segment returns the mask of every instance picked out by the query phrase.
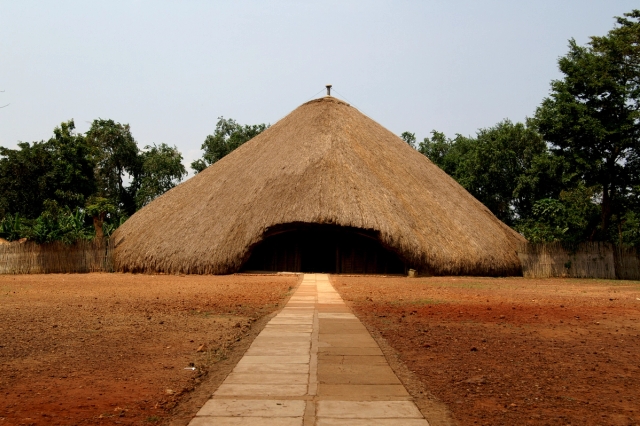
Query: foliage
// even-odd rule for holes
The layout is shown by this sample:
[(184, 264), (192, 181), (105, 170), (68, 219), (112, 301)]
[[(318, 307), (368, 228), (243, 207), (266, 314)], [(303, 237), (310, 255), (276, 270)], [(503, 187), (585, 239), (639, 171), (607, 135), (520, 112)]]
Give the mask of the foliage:
[(75, 127), (73, 120), (64, 123), (54, 129), (54, 136), (46, 142), (18, 143), (18, 149), (0, 148), (0, 235), (9, 240), (26, 238), (39, 242), (48, 242), (56, 240), (67, 242), (109, 235), (140, 207), (174, 186), (187, 174), (181, 162), (182, 157), (178, 150), (165, 144), (149, 146), (140, 152), (128, 126), (109, 120), (98, 119), (94, 121), (86, 136), (74, 132)]
[(89, 240), (94, 237), (93, 231), (90, 225), (87, 225), (85, 212), (81, 209), (71, 210), (68, 206), (60, 207), (53, 201), (49, 201), (43, 214), (34, 219), (26, 219), (21, 217), (19, 213), (6, 215), (0, 222), (0, 236), (10, 241), (26, 238), (34, 241), (38, 243), (47, 243), (55, 241), (61, 241), (67, 244), (70, 244), (82, 239)]
[(620, 221), (625, 215), (626, 199), (637, 176), (637, 164), (633, 160), (637, 157), (640, 146), (640, 10), (635, 10), (617, 19), (617, 26), (604, 37), (592, 37), (587, 46), (580, 46), (572, 39), (569, 43), (569, 54), (559, 59), (559, 67), (564, 77), (551, 83), (551, 95), (542, 102), (535, 115), (535, 123), (545, 140), (552, 145), (554, 154), (563, 158), (567, 165), (569, 174), (575, 183), (582, 182), (588, 187), (596, 185), (600, 194), (600, 223), (596, 237), (600, 239), (608, 239), (610, 220)]
[(592, 229), (592, 224), (598, 222), (598, 208), (595, 202), (595, 188), (588, 188), (582, 185), (572, 190), (562, 191), (557, 199), (547, 198), (535, 201), (530, 216), (519, 221), (515, 227), (528, 240), (534, 243), (559, 241), (577, 243), (591, 239), (592, 236), (587, 233)]
[(186, 176), (187, 172), (185, 168), (182, 164), (182, 156), (175, 146), (171, 147), (163, 143), (158, 146), (146, 146), (141, 155), (142, 170), (138, 177), (139, 181), (137, 185), (139, 188), (136, 195), (136, 205), (138, 209), (141, 208), (163, 193), (174, 187)]
[(1, 237), (9, 241), (13, 241), (18, 240), (27, 232), (26, 229), (29, 226), (25, 224), (25, 219), (18, 213), (13, 214), (6, 214), (0, 221), (0, 237)]
[(61, 124), (54, 129), (54, 137), (45, 142), (19, 143), (17, 149), (0, 148), (0, 216), (19, 213), (23, 218), (36, 218), (44, 211), (46, 200), (51, 200), (73, 209), (82, 206), (85, 200), (95, 189), (95, 183), (92, 177), (93, 163), (89, 155), (89, 148), (83, 136), (73, 132), (75, 126), (73, 120)]
[(619, 223), (617, 239), (619, 244), (623, 244), (638, 247), (640, 247), (640, 212), (636, 211), (627, 211)]
[(231, 119), (224, 119), (224, 117), (219, 117), (213, 134), (207, 136), (201, 147), (204, 153), (202, 158), (192, 162), (191, 167), (197, 174), (202, 171), (212, 164), (218, 161), (246, 142), (256, 136), (269, 127), (267, 124), (247, 125), (242, 125)]
[(527, 215), (536, 200), (559, 192), (556, 180), (548, 167), (549, 155), (547, 148), (540, 136), (529, 124), (513, 123), (507, 119), (492, 127), (479, 130), (475, 138), (456, 135), (456, 139), (447, 139), (443, 133), (432, 130), (432, 137), (423, 139), (417, 149), (455, 179), (505, 223), (512, 224), (521, 217)]
[(141, 172), (141, 161), (137, 144), (131, 133), (129, 125), (117, 123), (112, 120), (97, 119), (93, 121), (91, 127), (86, 136), (92, 150), (92, 156), (96, 165), (95, 172), (95, 178), (97, 185), (96, 195), (108, 199), (115, 206), (126, 214), (130, 215), (134, 213), (136, 208), (135, 201), (135, 193), (137, 188), (133, 186), (125, 187), (125, 179), (135, 180)]
[(411, 146), (415, 148), (416, 146), (416, 138), (415, 133), (405, 132), (403, 132), (400, 137)]

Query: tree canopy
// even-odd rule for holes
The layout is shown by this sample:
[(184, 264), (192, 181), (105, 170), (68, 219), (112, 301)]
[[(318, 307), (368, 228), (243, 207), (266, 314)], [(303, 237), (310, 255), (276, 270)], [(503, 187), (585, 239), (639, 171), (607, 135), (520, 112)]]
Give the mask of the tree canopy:
[(140, 153), (141, 167), (141, 172), (137, 177), (136, 187), (138, 188), (136, 195), (136, 205), (138, 209), (141, 208), (163, 193), (176, 186), (188, 173), (182, 163), (183, 158), (181, 154), (175, 146), (171, 147), (163, 143), (159, 145), (148, 146)]
[(182, 156), (178, 150), (165, 144), (147, 146), (141, 151), (131, 133), (130, 125), (97, 118), (86, 135), (77, 133), (72, 119), (55, 128), (53, 137), (45, 142), (19, 143), (17, 149), (0, 148), (0, 236), (9, 240), (28, 238), (38, 242), (63, 241), (72, 242), (78, 239), (106, 236), (137, 210), (181, 181), (187, 174), (182, 162)]
[(74, 133), (75, 126), (72, 119), (55, 128), (53, 137), (46, 141), (30, 143), (20, 142), (17, 149), (0, 148), (0, 218), (8, 213), (17, 213), (27, 218), (35, 218), (45, 211), (45, 204), (47, 200), (74, 208), (83, 206), (86, 200), (96, 189), (93, 173), (94, 163), (90, 153), (90, 148), (83, 135)]
[(204, 152), (203, 157), (191, 163), (191, 168), (197, 173), (202, 171), (212, 164), (218, 161), (246, 142), (256, 136), (270, 126), (266, 124), (248, 125), (242, 125), (238, 123), (233, 119), (227, 119), (219, 116), (214, 133), (207, 136), (201, 147)]
[(635, 10), (616, 19), (616, 26), (605, 36), (592, 38), (586, 46), (580, 46), (573, 40), (569, 40), (569, 52), (557, 61), (564, 78), (551, 82), (550, 96), (544, 99), (532, 118), (523, 123), (515, 123), (505, 120), (492, 127), (479, 130), (474, 138), (457, 135), (452, 140), (436, 130), (416, 146), (414, 133), (404, 132), (400, 137), (420, 151), (455, 179), (502, 220), (515, 228), (532, 242), (558, 241), (577, 242), (589, 240), (601, 240), (634, 245), (640, 244), (640, 10)]
[(529, 125), (505, 120), (492, 127), (480, 129), (475, 137), (466, 137), (458, 134), (454, 139), (449, 139), (441, 132), (433, 131), (431, 138), (425, 138), (416, 148), (455, 179), (473, 195), (490, 209), (499, 219), (508, 224), (513, 225), (519, 217), (528, 212), (536, 199), (559, 192), (548, 167), (542, 165), (549, 162), (547, 149), (539, 134)]
[(569, 53), (559, 60), (559, 68), (564, 78), (551, 82), (551, 95), (544, 100), (536, 112), (534, 120), (544, 140), (550, 144), (554, 155), (562, 157), (568, 167), (567, 174), (574, 183), (583, 183), (588, 187), (597, 187), (597, 196), (600, 206), (600, 223), (597, 232), (600, 239), (608, 239), (612, 219), (618, 226), (629, 206), (632, 198), (637, 199), (638, 171), (638, 153), (640, 146), (640, 9), (618, 18), (616, 27), (603, 37), (592, 37), (587, 46), (580, 46), (572, 39), (569, 43)]

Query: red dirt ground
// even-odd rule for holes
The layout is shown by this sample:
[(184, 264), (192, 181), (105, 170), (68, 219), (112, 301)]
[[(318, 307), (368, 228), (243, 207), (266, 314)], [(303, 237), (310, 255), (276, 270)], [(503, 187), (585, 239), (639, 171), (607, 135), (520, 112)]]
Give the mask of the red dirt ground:
[(640, 425), (640, 282), (599, 280), (447, 277), (420, 278), (416, 279), (332, 276), (337, 289), (369, 329), (382, 335), (421, 382), (448, 407), (461, 425)]
[(112, 274), (81, 274), (77, 275), (38, 275), (0, 276), (0, 426), (15, 425), (156, 424), (167, 418), (178, 401), (196, 385), (216, 361), (226, 357), (231, 345), (249, 334), (256, 320), (276, 310), (297, 282), (298, 277), (264, 276), (187, 276)]

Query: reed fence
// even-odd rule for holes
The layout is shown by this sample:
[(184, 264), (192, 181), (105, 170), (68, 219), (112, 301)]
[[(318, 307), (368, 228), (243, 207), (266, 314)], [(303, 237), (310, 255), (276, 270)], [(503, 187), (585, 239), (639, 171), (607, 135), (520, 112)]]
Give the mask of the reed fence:
[(0, 245), (0, 274), (22, 274), (108, 272), (113, 272), (113, 241), (106, 239), (104, 240), (80, 241), (70, 245), (59, 242), (38, 245), (33, 242), (17, 243)]
[(521, 262), (524, 277), (535, 278), (562, 277), (640, 280), (640, 253), (634, 247), (619, 246), (608, 243), (598, 242), (587, 242), (576, 245), (565, 245), (561, 243), (532, 244), (528, 243), (521, 245), (518, 250), (518, 255)]

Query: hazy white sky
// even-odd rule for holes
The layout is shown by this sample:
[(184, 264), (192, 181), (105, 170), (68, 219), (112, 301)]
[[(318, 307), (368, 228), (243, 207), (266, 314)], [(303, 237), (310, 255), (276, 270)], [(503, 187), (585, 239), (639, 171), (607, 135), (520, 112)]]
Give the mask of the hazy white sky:
[(548, 93), (550, 80), (559, 77), (556, 60), (567, 52), (567, 40), (572, 37), (583, 45), (591, 35), (603, 35), (615, 25), (613, 17), (639, 7), (637, 0), (435, 1), (196, 1), (58, 1), (0, 0), (0, 91), (0, 105), (11, 104), (0, 110), (0, 146), (13, 147), (19, 141), (47, 140), (58, 123), (74, 118), (79, 131), (85, 132), (94, 118), (106, 118), (129, 124), (140, 146), (163, 142), (179, 147), (187, 164), (200, 156), (200, 144), (214, 129), (218, 116), (234, 118), (243, 124), (274, 123), (330, 83), (334, 85), (335, 95), (348, 101), (393, 132), (413, 131), (421, 141), (434, 128), (452, 137), (454, 133), (473, 134), (478, 128), (491, 126), (506, 117), (518, 122), (531, 114)]

